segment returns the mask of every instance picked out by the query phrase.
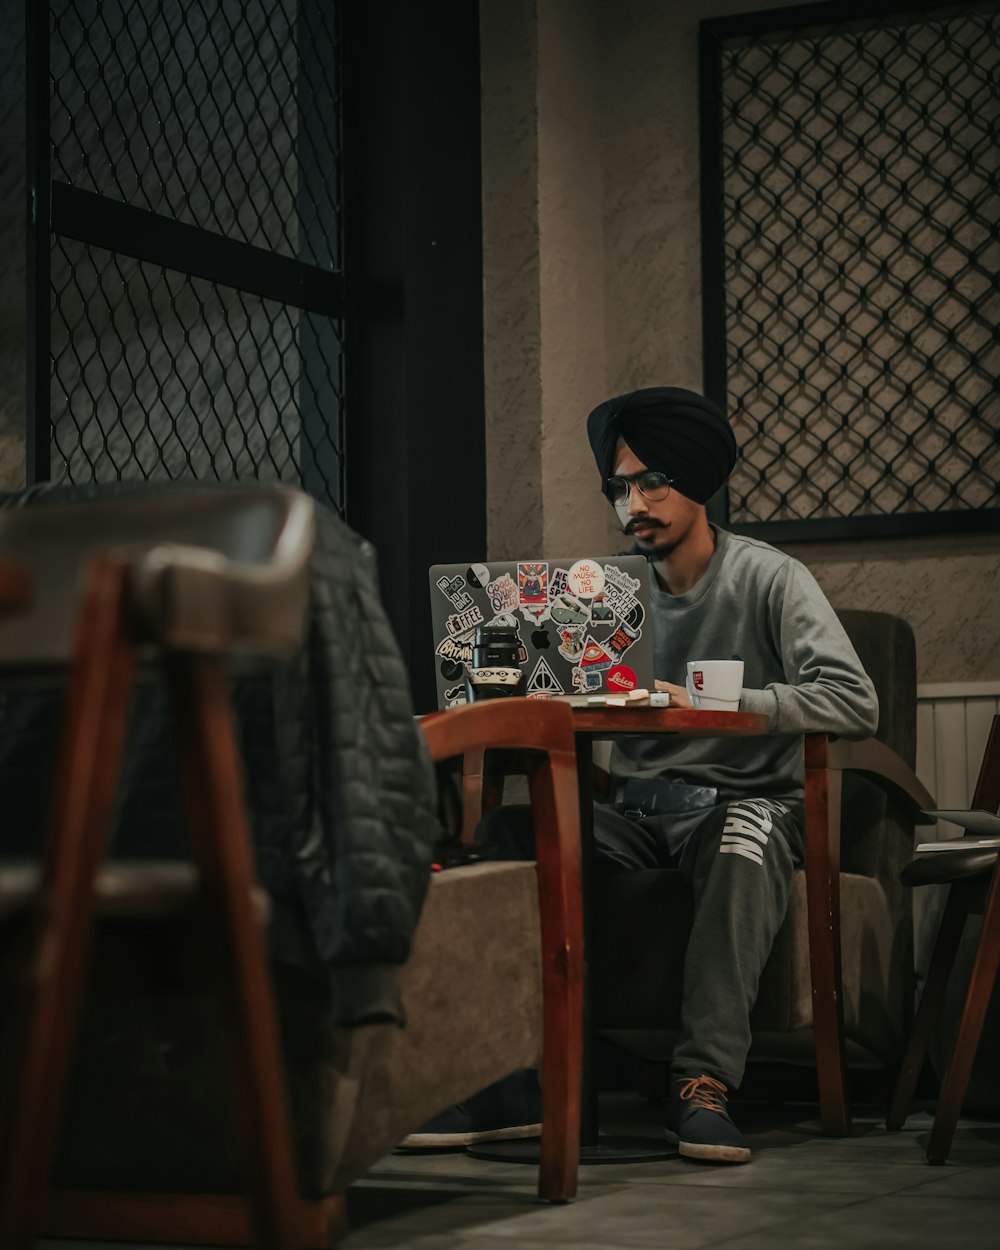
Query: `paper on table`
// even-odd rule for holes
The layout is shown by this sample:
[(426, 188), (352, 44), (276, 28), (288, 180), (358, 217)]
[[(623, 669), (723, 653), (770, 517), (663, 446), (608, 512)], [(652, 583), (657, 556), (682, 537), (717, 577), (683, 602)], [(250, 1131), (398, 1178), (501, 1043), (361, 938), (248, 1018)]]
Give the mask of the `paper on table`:
[(993, 814), (982, 810), (929, 810), (922, 813), (932, 818), (943, 820), (959, 825), (974, 834), (985, 837), (1000, 837), (1000, 815)]

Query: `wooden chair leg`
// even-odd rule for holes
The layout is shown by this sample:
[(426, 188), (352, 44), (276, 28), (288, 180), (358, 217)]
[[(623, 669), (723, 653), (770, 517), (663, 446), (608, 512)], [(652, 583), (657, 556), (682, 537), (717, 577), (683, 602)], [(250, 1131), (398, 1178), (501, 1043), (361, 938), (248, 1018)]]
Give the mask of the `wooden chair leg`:
[(953, 886), (949, 891), (928, 970), (926, 981), (886, 1121), (886, 1128), (891, 1131), (900, 1131), (906, 1119), (925, 1058), (930, 1032), (939, 1017), (949, 976), (965, 924), (967, 912), (960, 904)]
[(135, 661), (125, 616), (125, 569), (111, 560), (96, 561), (81, 610), (67, 696), (65, 718), (43, 860), (42, 879), (24, 994), (0, 1195), (0, 1245), (6, 1250), (29, 1250), (40, 1230), (43, 1202), (87, 970), (94, 899), (94, 878), (104, 854), (111, 825), (125, 738)]
[(251, 903), (254, 874), (241, 771), (224, 665), (220, 656), (168, 655), (167, 666), (194, 857), (199, 867), (207, 921), (214, 931), (213, 971), (223, 1008), (234, 1079), (234, 1102), (248, 1176), (248, 1195), (260, 1246), (281, 1250), (291, 1250), (298, 1244), (296, 1233), (298, 1198), (282, 1057), (263, 937)]
[(990, 999), (1000, 967), (1000, 871), (995, 868), (964, 1007), (955, 1043), (943, 1081), (927, 1152), (928, 1161), (933, 1164), (944, 1163), (948, 1155), (970, 1076)]
[(812, 1001), (822, 1132), (832, 1136), (849, 1136), (851, 1128), (846, 1079), (841, 962), (840, 905), (840, 865), (841, 771), (827, 767), (828, 740), (825, 736), (808, 735), (806, 753), (805, 819), (807, 912), (812, 990)]
[[(554, 752), (535, 765), (530, 776), (532, 803), (538, 827), (561, 827), (562, 843), (558, 849), (550, 839), (538, 839), (537, 864), (543, 954), (543, 1077), (544, 1105), (538, 1195), (550, 1201), (567, 1201), (576, 1195), (579, 1158), (583, 1048), (583, 932), (578, 903), (580, 889), (579, 824), (575, 755), (568, 753), (566, 759)], [(556, 804), (563, 812), (562, 821), (556, 826)]]

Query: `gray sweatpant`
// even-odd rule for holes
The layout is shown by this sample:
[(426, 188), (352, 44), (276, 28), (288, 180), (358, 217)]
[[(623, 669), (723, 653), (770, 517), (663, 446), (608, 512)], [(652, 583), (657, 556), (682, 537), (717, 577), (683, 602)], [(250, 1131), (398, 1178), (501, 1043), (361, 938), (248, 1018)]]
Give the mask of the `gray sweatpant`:
[[(741, 1084), (750, 1042), (749, 1014), (755, 1002), (760, 976), (786, 912), (791, 875), (803, 862), (802, 807), (798, 800), (750, 797), (679, 815), (630, 820), (608, 805), (594, 805), (595, 873), (654, 868), (679, 869), (691, 881), (694, 898), (694, 920), (684, 964), (681, 1030), (671, 1064), (678, 1075), (712, 1075), (734, 1090)], [(535, 857), (530, 807), (513, 805), (494, 809), (483, 819), (478, 836), (497, 858), (520, 859)]]

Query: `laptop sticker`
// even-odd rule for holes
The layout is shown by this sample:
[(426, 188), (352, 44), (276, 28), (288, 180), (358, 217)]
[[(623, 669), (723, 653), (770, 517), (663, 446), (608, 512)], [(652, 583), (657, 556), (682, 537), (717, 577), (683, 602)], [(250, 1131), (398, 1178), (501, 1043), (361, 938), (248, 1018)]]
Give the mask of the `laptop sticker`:
[(574, 664), (578, 663), (583, 653), (584, 645), (584, 631), (582, 626), (564, 626), (559, 631), (560, 642), (558, 651), (565, 659)]
[(564, 693), (564, 689), (543, 657), (539, 657), (538, 661), (528, 681), (526, 692), (528, 697), (539, 697), (560, 694)]
[(486, 587), (490, 580), (490, 573), (488, 568), (485, 564), (479, 563), (473, 563), (468, 569), (466, 575), (469, 582), (472, 586), (478, 589), (482, 589)]
[(604, 589), (605, 579), (605, 570), (598, 561), (589, 559), (582, 559), (573, 564), (568, 573), (568, 586), (573, 593), (582, 598), (591, 598), (599, 593)]
[(580, 664), (584, 670), (591, 670), (597, 673), (608, 670), (614, 662), (612, 657), (605, 650), (592, 636), (588, 636), (584, 648)]
[(572, 670), (571, 680), (574, 690), (583, 693), (589, 693), (600, 689), (602, 684), (602, 673), (595, 670), (587, 670), (577, 667)]
[(473, 604), (469, 609), (448, 616), (446, 623), (446, 628), (449, 635), (453, 637), (471, 633), (477, 625), (483, 623), (484, 619), (482, 611), (478, 605)]
[(526, 620), (538, 623), (547, 618), (549, 613), (548, 600), (548, 564), (544, 562), (528, 562), (517, 564), (518, 576), (519, 607)]
[(517, 608), (519, 600), (518, 588), (509, 572), (505, 572), (502, 576), (491, 582), (485, 587), (494, 612), (512, 612)]
[(561, 625), (583, 625), (591, 618), (591, 609), (579, 599), (568, 593), (563, 593), (552, 599), (550, 606), (550, 613), (552, 620)]
[(636, 672), (626, 664), (620, 664), (610, 669), (607, 676), (607, 684), (610, 689), (629, 691), (636, 689), (638, 684)]
[(602, 592), (594, 597), (591, 607), (590, 616), (591, 622), (595, 624), (613, 624), (615, 620), (615, 612), (608, 604), (606, 594)]
[(465, 588), (465, 579), (459, 576), (450, 578), (443, 576), (437, 580), (437, 586), (449, 601), (457, 612), (464, 611), (474, 604), (474, 600)]
[(554, 600), (565, 594), (568, 589), (568, 570), (560, 567), (555, 569), (551, 575), (549, 585), (549, 594), (550, 600)]

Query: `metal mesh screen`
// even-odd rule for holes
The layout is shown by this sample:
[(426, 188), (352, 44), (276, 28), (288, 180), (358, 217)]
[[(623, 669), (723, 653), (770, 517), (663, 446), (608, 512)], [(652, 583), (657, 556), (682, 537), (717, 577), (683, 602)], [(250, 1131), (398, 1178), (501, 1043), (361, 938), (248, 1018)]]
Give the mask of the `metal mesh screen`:
[(730, 520), (739, 524), (907, 514), (913, 518), (1000, 505), (1000, 341), (1000, 181), (1000, 15), (993, 11), (962, 11), (727, 40), (721, 46), (722, 169), (727, 392), (743, 454), (730, 484)]
[[(137, 234), (147, 231), (151, 251), (138, 235), (123, 254), (54, 212), (51, 257), (52, 477), (75, 482), (135, 478), (263, 478), (298, 483), (343, 512), (343, 397), (342, 322), (296, 305), (296, 281), (283, 299), (252, 294), (257, 253), (246, 252), (246, 290), (211, 280), (215, 239), (224, 239), (329, 272), (341, 268), (338, 6), (318, 0), (164, 0), (153, 6), (134, 0), (61, 0), (50, 7), (51, 141), (54, 192), (60, 183), (142, 211)], [(197, 228), (198, 234), (174, 236), (172, 265), (154, 263), (162, 223)], [(185, 271), (183, 243), (192, 239), (190, 272)]]
[(25, 190), (25, 49), (23, 7), (12, 0), (1, 0), (0, 13), (5, 38), (0, 39), (0, 491), (19, 489), (25, 485), (25, 241), (24, 218)]

